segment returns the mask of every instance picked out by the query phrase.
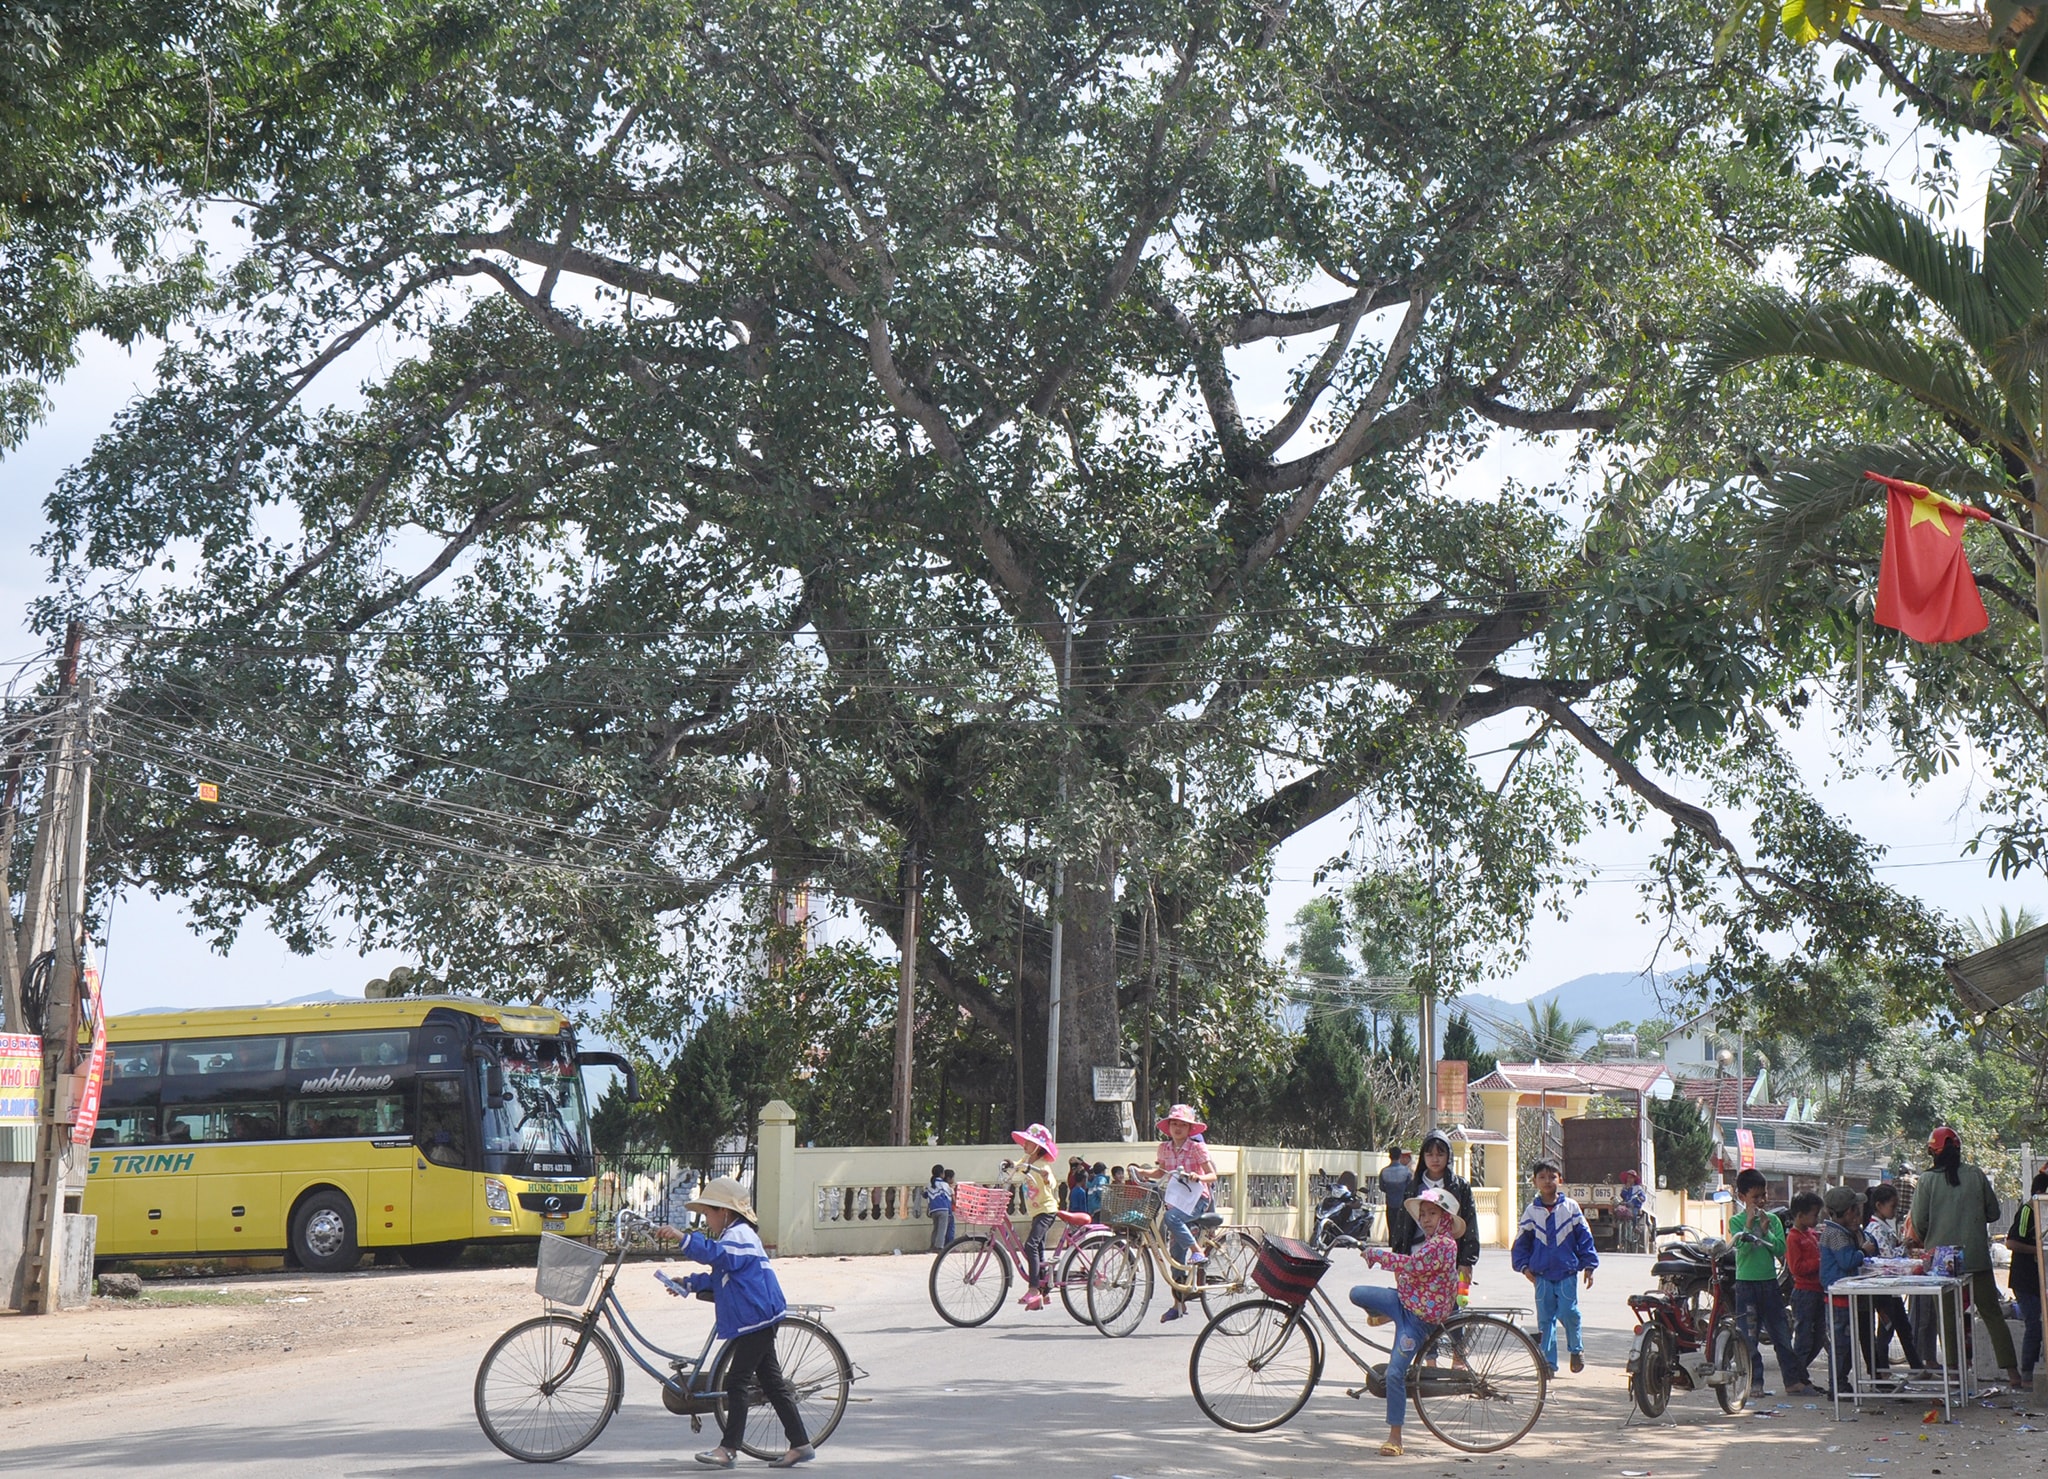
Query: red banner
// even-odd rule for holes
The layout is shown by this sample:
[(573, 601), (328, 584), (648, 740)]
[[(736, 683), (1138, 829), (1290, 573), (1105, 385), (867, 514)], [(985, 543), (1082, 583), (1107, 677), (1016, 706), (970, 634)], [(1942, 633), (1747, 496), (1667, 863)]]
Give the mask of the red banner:
[(1437, 1119), (1448, 1124), (1462, 1124), (1465, 1119), (1468, 1101), (1469, 1064), (1463, 1060), (1440, 1060), (1437, 1065)]
[(90, 1145), (96, 1125), (101, 1101), (106, 1051), (106, 1043), (99, 974), (95, 968), (87, 966), (83, 972), (80, 1007), (82, 1015), (91, 1023), (92, 1045), (82, 1075), (72, 1132), (72, 1143), (81, 1146)]
[(1738, 1163), (1738, 1170), (1754, 1169), (1756, 1160), (1754, 1133), (1746, 1127), (1737, 1130), (1737, 1142), (1739, 1154)]

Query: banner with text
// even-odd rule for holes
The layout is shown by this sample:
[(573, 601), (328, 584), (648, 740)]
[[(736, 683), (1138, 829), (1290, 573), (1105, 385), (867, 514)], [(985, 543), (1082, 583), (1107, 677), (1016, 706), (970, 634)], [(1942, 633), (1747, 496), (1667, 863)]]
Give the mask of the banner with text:
[(0, 1126), (35, 1125), (39, 1120), (43, 1068), (41, 1038), (35, 1035), (0, 1035)]

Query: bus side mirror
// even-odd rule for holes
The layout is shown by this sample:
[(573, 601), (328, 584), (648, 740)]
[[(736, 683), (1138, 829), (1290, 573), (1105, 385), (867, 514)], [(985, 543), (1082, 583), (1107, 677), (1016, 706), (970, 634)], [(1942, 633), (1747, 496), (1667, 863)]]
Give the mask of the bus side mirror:
[(625, 1077), (628, 1103), (638, 1104), (640, 1100), (640, 1088), (636, 1065), (629, 1059), (618, 1052), (594, 1051), (579, 1051), (575, 1061), (579, 1069), (591, 1066), (602, 1066), (617, 1068)]

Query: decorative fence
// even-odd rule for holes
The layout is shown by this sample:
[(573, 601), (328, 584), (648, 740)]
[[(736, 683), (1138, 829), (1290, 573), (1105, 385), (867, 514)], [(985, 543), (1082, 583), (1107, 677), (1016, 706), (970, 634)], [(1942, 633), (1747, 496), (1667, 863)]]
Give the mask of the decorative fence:
[[(1000, 1162), (1017, 1154), (1014, 1145), (799, 1148), (794, 1143), (794, 1113), (777, 1100), (766, 1107), (761, 1118), (756, 1197), (765, 1242), (785, 1256), (923, 1251), (928, 1243), (927, 1185), (933, 1163), (951, 1167), (961, 1182), (986, 1185), (996, 1182)], [(1307, 1236), (1316, 1199), (1348, 1169), (1368, 1188), (1385, 1160), (1377, 1153), (1228, 1146), (1208, 1145), (1219, 1172), (1215, 1205), (1229, 1220), (1295, 1236)], [(1150, 1162), (1150, 1143), (1061, 1143), (1061, 1160), (1070, 1154), (1108, 1163)], [(1011, 1199), (1012, 1216), (1022, 1222), (1021, 1194)]]
[(598, 1226), (603, 1229), (622, 1207), (673, 1225), (687, 1221), (684, 1205), (703, 1181), (727, 1175), (742, 1181), (752, 1194), (756, 1179), (756, 1154), (751, 1146), (741, 1151), (643, 1151), (599, 1157), (597, 1183), (593, 1208)]

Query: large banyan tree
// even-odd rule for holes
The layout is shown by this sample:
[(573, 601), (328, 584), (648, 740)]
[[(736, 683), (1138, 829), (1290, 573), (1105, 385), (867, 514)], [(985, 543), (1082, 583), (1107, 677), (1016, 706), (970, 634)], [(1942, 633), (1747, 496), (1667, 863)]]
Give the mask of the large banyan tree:
[[(1023, 1113), (1038, 1109), (1054, 884), (1064, 933), (1063, 1130), (1100, 1131), (1089, 1068), (1135, 1058), (1134, 1009), (1223, 1022), (1261, 968), (1263, 877), (1277, 844), (1356, 802), (1385, 853), (1429, 884), (1445, 924), (1440, 977), (1512, 948), (1593, 811), (1669, 817), (1660, 878), (1735, 953), (1795, 926), (1814, 950), (1873, 938), (1924, 961), (1933, 935), (1790, 776), (1769, 717), (1799, 676), (1774, 668), (1780, 633), (1700, 613), (1717, 573), (1631, 562), (1666, 486), (1629, 476), (1631, 447), (1675, 414), (1679, 350), (1715, 301), (1777, 246), (1812, 230), (1844, 127), (1793, 58), (1776, 77), (1712, 50), (1715, 6), (1670, 0), (1023, 3), (501, 0), (291, 9), (245, 19), (212, 60), (205, 146), (187, 179), (218, 236), (211, 307), (171, 338), (155, 389), (52, 495), (52, 555), (92, 597), (108, 673), (104, 879), (181, 894), (222, 935), (259, 910), (296, 942), (346, 927), (470, 988), (609, 1002), (615, 1021), (649, 1030), (745, 956), (733, 933), (806, 892), (884, 937), (899, 932), (906, 878), (922, 878), (924, 986), (1025, 1058)], [(1751, 815), (1741, 834), (1652, 774), (1688, 768)], [(1466, 732), (1493, 721), (1514, 753), (1475, 759)]]

